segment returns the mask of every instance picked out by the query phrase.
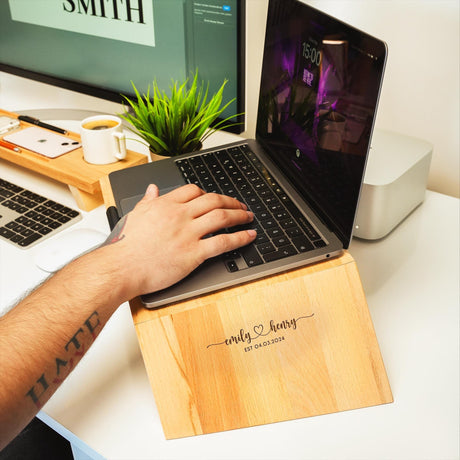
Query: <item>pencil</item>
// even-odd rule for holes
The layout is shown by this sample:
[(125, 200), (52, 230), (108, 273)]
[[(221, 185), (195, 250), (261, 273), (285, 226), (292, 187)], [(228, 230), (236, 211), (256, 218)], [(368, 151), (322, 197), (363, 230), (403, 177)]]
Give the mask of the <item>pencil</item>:
[(0, 139), (0, 146), (14, 151), (19, 153), (20, 152), (21, 152), (20, 148), (14, 144), (11, 143), (4, 140)]

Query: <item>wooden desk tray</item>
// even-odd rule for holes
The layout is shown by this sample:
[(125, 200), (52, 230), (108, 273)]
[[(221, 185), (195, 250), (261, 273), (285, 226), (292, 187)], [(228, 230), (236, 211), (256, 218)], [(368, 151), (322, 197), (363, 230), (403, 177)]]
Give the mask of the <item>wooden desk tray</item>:
[(355, 262), (349, 253), (338, 258), (201, 297), (156, 310), (146, 310), (137, 298), (131, 302), (132, 315), (166, 438), (176, 438), (252, 426), (389, 403), (393, 399)]
[[(147, 157), (140, 153), (128, 150), (126, 159), (107, 165), (93, 165), (86, 162), (83, 158), (83, 152), (80, 148), (54, 159), (48, 158), (23, 148), (20, 153), (11, 150), (0, 146), (0, 158), (11, 162), (39, 173), (68, 185), (71, 192), (74, 197), (79, 208), (88, 211), (102, 204), (103, 200), (100, 183), (101, 179), (113, 171), (145, 163), (149, 161)], [(17, 114), (0, 109), (0, 115), (17, 118)], [(80, 141), (79, 134), (68, 132), (67, 137)], [(20, 121), (22, 129), (33, 125)]]

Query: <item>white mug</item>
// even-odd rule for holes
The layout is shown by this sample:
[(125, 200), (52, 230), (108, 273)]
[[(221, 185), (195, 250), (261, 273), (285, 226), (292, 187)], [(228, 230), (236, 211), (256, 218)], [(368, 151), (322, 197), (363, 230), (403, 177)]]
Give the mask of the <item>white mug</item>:
[(100, 115), (87, 118), (82, 121), (80, 127), (80, 132), (84, 158), (88, 163), (100, 165), (113, 163), (126, 157), (126, 139), (123, 131), (121, 119), (117, 117), (109, 115)]

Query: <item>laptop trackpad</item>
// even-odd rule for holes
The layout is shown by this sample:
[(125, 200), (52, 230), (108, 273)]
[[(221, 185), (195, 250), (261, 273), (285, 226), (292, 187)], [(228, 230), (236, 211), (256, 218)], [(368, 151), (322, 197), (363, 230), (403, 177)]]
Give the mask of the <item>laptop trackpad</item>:
[[(120, 201), (121, 211), (121, 215), (125, 215), (132, 210), (139, 201), (143, 198), (144, 194), (141, 194), (126, 198), (125, 198)], [(165, 194), (181, 186), (182, 185), (175, 185), (177, 186), (168, 187), (160, 189), (160, 196)]]

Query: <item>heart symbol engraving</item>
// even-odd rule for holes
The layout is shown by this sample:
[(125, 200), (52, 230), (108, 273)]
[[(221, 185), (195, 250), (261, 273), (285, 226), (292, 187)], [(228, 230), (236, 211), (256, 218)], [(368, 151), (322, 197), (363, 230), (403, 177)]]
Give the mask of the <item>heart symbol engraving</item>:
[(263, 331), (263, 329), (264, 329), (262, 324), (261, 324), (254, 326), (253, 331), (254, 329), (254, 331), (258, 336), (262, 335)]

